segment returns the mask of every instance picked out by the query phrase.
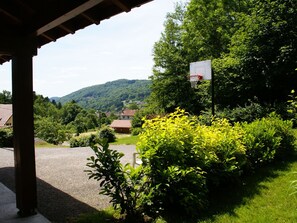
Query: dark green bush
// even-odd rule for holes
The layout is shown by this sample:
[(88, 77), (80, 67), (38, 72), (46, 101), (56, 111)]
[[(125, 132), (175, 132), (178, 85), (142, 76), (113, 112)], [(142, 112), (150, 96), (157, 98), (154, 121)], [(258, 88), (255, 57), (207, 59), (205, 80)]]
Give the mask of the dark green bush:
[(247, 158), (251, 167), (262, 165), (264, 163), (270, 162), (276, 159), (276, 158), (280, 158), (290, 154), (295, 150), (295, 138), (292, 127), (292, 122), (283, 120), (278, 116), (273, 113), (269, 117), (260, 119), (253, 122), (249, 124), (245, 123), (243, 125), (245, 132), (244, 143), (246, 147), (247, 151)]
[(293, 151), (294, 152), (296, 148), (295, 141), (295, 136), (293, 130), (293, 122), (289, 120), (282, 120), (282, 118), (274, 113), (271, 114), (266, 118), (269, 123), (273, 126), (276, 132), (276, 137), (280, 137), (280, 144), (276, 151), (275, 158), (277, 159), (282, 158), (288, 155), (291, 155)]
[[(229, 122), (233, 124), (237, 122), (247, 122), (249, 123), (257, 119), (259, 119), (266, 116), (273, 111), (276, 111), (275, 106), (265, 105), (266, 106), (259, 104), (260, 103), (250, 101), (249, 103), (248, 103), (244, 106), (238, 106), (233, 108), (229, 108), (217, 109), (215, 113), (215, 117), (221, 119), (226, 118)], [(204, 124), (210, 125), (211, 123), (212, 115), (210, 110), (201, 113), (200, 118), (201, 123)], [(281, 106), (280, 105), (277, 109), (277, 110), (281, 110)]]
[(102, 127), (99, 132), (99, 138), (102, 139), (107, 139), (108, 143), (113, 142), (115, 142), (116, 138), (114, 130), (112, 128), (105, 126), (106, 127)]
[(277, 148), (280, 146), (281, 138), (276, 135), (276, 130), (267, 119), (262, 119), (253, 122), (249, 124), (244, 124), (243, 126), (246, 133), (244, 139), (244, 143), (247, 149), (246, 153), (249, 164), (252, 168), (259, 166), (265, 163), (270, 162), (274, 160)]
[(13, 132), (11, 128), (2, 128), (4, 129), (0, 129), (0, 147), (13, 147)]
[(138, 127), (137, 128), (133, 128), (131, 134), (134, 136), (138, 135), (142, 132), (142, 128)]
[(121, 209), (121, 214), (126, 215), (125, 218), (128, 222), (133, 222), (138, 223), (144, 221), (145, 206), (150, 206), (150, 199), (151, 189), (149, 179), (144, 175), (144, 168), (133, 169), (129, 164), (123, 166), (120, 161), (123, 154), (115, 150), (110, 150), (107, 141), (97, 141), (99, 146), (93, 144), (91, 147), (96, 156), (92, 156), (86, 160), (88, 160), (87, 166), (92, 169), (86, 171), (90, 177), (100, 182), (100, 193), (109, 196), (112, 204), (115, 209)]
[(93, 145), (96, 140), (96, 136), (92, 134), (93, 135), (88, 136), (84, 136), (73, 138), (70, 139), (70, 146), (71, 148), (76, 147), (87, 147)]
[(62, 124), (50, 118), (44, 117), (46, 118), (41, 118), (36, 120), (34, 124), (35, 126), (35, 136), (49, 143), (57, 145), (62, 143), (70, 138), (70, 134)]

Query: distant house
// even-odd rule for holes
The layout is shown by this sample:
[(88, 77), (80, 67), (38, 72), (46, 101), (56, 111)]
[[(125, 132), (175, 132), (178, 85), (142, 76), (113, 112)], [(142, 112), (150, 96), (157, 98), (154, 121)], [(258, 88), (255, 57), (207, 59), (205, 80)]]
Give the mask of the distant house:
[(8, 127), (12, 126), (13, 122), (12, 113), (12, 104), (0, 104), (0, 128)]
[(114, 132), (121, 133), (130, 133), (131, 129), (131, 120), (115, 120), (111, 123), (110, 127), (114, 129), (116, 131)]
[(137, 110), (124, 109), (121, 113), (120, 115), (120, 119), (123, 120), (131, 120), (134, 116)]
[(110, 127), (114, 129), (116, 133), (130, 133), (131, 131), (131, 126), (132, 128), (131, 121), (134, 116), (137, 110), (124, 109), (121, 113), (120, 116), (120, 120), (115, 120), (111, 123)]

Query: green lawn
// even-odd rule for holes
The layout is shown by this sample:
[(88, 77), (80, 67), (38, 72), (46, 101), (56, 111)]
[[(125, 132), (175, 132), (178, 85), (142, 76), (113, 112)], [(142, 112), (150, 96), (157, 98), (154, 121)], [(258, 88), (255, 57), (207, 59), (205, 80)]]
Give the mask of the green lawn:
[[(292, 181), (297, 180), (297, 156), (293, 156), (289, 161), (272, 164), (246, 177), (244, 181), (239, 183), (234, 183), (227, 187), (222, 187), (214, 193), (210, 199), (210, 206), (209, 211), (201, 213), (199, 219), (191, 220), (172, 215), (167, 219), (158, 219), (156, 223), (246, 223), (290, 223), (297, 222), (297, 195), (291, 195), (293, 189), (290, 185)], [(110, 209), (109, 210), (80, 218), (77, 222), (82, 223), (86, 222), (90, 223), (94, 222), (116, 222), (116, 220), (112, 221), (112, 213)]]
[(270, 166), (262, 169), (255, 174), (247, 178), (245, 182), (240, 186), (227, 189), (221, 188), (221, 196), (215, 196), (220, 199), (216, 202), (213, 198), (213, 206), (211, 211), (208, 216), (205, 216), (205, 219), (197, 222), (238, 223), (245, 223), (288, 222), (297, 222), (297, 195), (291, 195), (293, 189), (290, 185), (292, 181), (297, 179), (297, 158), (295, 157), (289, 162)]
[(138, 136), (126, 135), (122, 136), (124, 135), (116, 135), (116, 142), (110, 143), (112, 145), (136, 145), (137, 141), (138, 143), (138, 139), (139, 137)]

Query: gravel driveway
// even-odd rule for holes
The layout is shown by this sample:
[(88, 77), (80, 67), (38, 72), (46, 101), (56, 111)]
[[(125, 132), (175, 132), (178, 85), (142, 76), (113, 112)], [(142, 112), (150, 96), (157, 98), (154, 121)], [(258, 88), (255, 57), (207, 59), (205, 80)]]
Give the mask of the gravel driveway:
[[(66, 222), (67, 218), (79, 215), (81, 213), (93, 212), (106, 207), (110, 205), (108, 198), (102, 195), (98, 196), (99, 186), (98, 182), (93, 179), (89, 180), (87, 174), (83, 171), (87, 169), (86, 165), (87, 161), (86, 159), (94, 154), (90, 148), (45, 148), (43, 149), (36, 149), (36, 169), (37, 177), (38, 199), (38, 210), (52, 222)], [(14, 166), (13, 149), (0, 149), (0, 181), (12, 190), (14, 190)], [(123, 145), (115, 146), (111, 145), (110, 148), (124, 153), (125, 155), (122, 159), (122, 163), (133, 163), (133, 154), (135, 151), (135, 146)]]

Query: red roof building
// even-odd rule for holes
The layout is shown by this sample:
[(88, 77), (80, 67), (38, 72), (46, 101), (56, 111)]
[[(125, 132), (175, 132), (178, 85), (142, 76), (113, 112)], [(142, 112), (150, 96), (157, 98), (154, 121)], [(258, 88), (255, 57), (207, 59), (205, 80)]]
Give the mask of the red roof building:
[(114, 132), (121, 133), (130, 133), (131, 129), (131, 120), (115, 120), (111, 123), (110, 127), (114, 129), (116, 131)]
[(12, 125), (12, 104), (0, 104), (0, 128), (7, 127), (13, 126)]
[(124, 109), (120, 115), (120, 118), (123, 120), (131, 120), (134, 116), (137, 110)]

